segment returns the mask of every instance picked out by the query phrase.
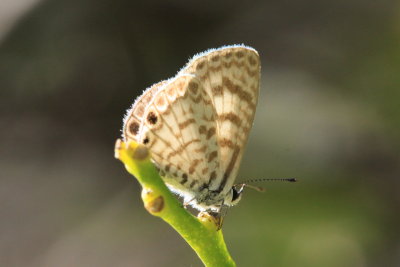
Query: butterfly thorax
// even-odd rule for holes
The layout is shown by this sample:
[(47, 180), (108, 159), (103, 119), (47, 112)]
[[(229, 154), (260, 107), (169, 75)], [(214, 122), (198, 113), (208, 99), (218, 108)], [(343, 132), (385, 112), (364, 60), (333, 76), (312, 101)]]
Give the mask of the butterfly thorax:
[(206, 210), (219, 211), (222, 206), (231, 206), (235, 205), (239, 202), (241, 198), (241, 193), (237, 194), (236, 188), (232, 187), (228, 192), (229, 193), (224, 193), (213, 191), (208, 191), (208, 194), (206, 194), (201, 198), (196, 198), (196, 202), (193, 206), (197, 206), (198, 209), (203, 210), (202, 209)]
[[(241, 198), (241, 192), (238, 192), (235, 187), (230, 184), (226, 186), (226, 189), (222, 190), (217, 189), (213, 190), (209, 184), (204, 184), (196, 189), (194, 189), (189, 186), (178, 183), (179, 179), (175, 177), (171, 176), (160, 170), (160, 174), (163, 179), (166, 183), (170, 190), (183, 197), (184, 199), (184, 203), (192, 206), (197, 209), (201, 211), (207, 211), (209, 210), (216, 211), (220, 210), (221, 206), (232, 206), (237, 204)], [(190, 178), (187, 179), (190, 181)]]

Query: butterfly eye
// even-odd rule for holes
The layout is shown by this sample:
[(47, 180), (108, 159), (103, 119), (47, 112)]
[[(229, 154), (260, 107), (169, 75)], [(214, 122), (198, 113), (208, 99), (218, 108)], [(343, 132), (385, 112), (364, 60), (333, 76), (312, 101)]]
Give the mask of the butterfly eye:
[(235, 205), (241, 198), (243, 190), (241, 189), (238, 190), (236, 187), (232, 187), (232, 201), (231, 199), (232, 205)]

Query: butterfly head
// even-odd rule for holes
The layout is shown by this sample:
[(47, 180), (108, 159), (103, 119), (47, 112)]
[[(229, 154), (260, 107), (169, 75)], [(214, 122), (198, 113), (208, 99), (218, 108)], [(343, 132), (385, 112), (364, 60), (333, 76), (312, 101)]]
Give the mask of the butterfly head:
[(231, 206), (237, 205), (238, 203), (241, 199), (244, 187), (243, 185), (234, 185), (226, 196), (224, 200), (224, 205)]

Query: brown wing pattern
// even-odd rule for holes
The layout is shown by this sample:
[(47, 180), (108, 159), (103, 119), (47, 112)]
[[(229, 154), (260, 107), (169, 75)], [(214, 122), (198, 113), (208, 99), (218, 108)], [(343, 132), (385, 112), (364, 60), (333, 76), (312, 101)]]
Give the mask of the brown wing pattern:
[[(176, 192), (184, 194), (188, 198), (193, 197), (199, 192), (208, 187), (208, 183), (220, 175), (219, 171), (219, 153), (217, 145), (216, 128), (216, 113), (209, 96), (198, 79), (192, 75), (182, 74), (164, 83), (152, 97), (143, 113), (140, 130), (135, 136), (134, 140), (146, 145), (152, 153), (152, 157), (167, 184)], [(126, 128), (128, 132), (125, 136), (129, 139), (135, 132), (129, 133), (130, 129), (136, 129), (130, 124), (136, 124), (137, 120), (133, 112), (126, 121)], [(135, 105), (132, 110), (137, 109)]]
[(160, 87), (166, 83), (166, 81), (162, 81), (157, 83), (146, 89), (140, 97), (138, 97), (127, 114), (124, 119), (123, 126), (123, 135), (124, 141), (133, 140), (137, 142), (140, 142), (138, 138), (141, 130), (144, 114), (147, 107), (148, 103), (150, 103), (153, 98), (160, 88)]
[(213, 189), (221, 192), (221, 194), (226, 194), (232, 186), (237, 175), (244, 150), (253, 122), (258, 99), (260, 75), (260, 62), (258, 54), (254, 49), (242, 46), (233, 46), (207, 52), (194, 57), (179, 73), (189, 73), (195, 75), (201, 82), (206, 91), (210, 96), (217, 113), (217, 132), (220, 155), (220, 167), (223, 173), (209, 186)]

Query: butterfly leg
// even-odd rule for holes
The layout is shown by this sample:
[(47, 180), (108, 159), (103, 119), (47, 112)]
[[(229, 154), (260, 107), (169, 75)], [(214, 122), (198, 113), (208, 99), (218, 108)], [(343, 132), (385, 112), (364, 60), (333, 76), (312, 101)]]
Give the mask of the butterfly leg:
[(217, 226), (217, 230), (220, 230), (222, 227), (224, 220), (224, 219), (227, 214), (229, 207), (230, 206), (225, 205), (223, 199), (222, 202), (218, 211), (210, 210), (207, 211), (208, 214), (213, 217)]
[(185, 201), (183, 202), (183, 206), (186, 210), (187, 208), (187, 206), (190, 205), (191, 202), (195, 200), (195, 197), (193, 197), (193, 198), (187, 201)]

